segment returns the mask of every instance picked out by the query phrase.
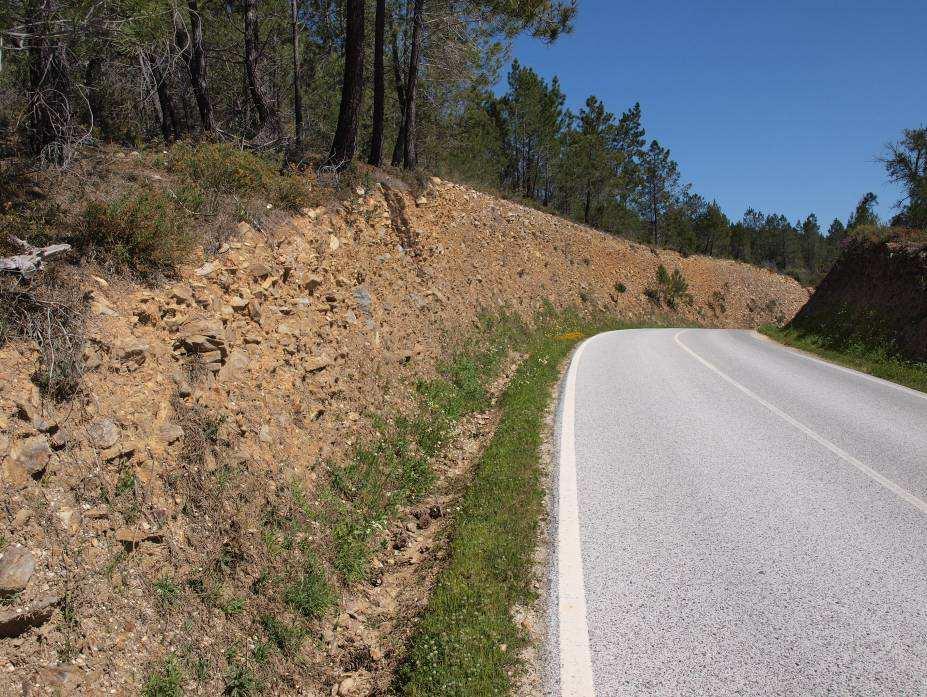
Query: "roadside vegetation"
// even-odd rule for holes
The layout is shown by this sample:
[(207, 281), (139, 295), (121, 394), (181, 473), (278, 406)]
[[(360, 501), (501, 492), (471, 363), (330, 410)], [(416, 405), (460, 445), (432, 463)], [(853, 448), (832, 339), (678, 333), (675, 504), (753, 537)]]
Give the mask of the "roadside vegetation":
[(759, 329), (763, 334), (786, 345), (812, 353), (838, 364), (927, 393), (927, 363), (906, 360), (884, 344), (878, 345), (868, 343), (856, 338), (838, 339), (822, 334), (794, 328), (780, 328), (773, 325), (766, 325)]
[(527, 355), (500, 400), (501, 419), (491, 441), (478, 462), (472, 482), (462, 498), (451, 535), (449, 564), (441, 574), (396, 680), (395, 691), (409, 696), (506, 694), (511, 690), (513, 669), (526, 638), (509, 613), (515, 604), (529, 604), (534, 600), (532, 566), (544, 504), (544, 484), (541, 454), (547, 412), (551, 405), (553, 386), (559, 381), (563, 362), (580, 340), (598, 332), (639, 326), (613, 320), (591, 321), (571, 313), (540, 315), (535, 325), (516, 338), (516, 348)]

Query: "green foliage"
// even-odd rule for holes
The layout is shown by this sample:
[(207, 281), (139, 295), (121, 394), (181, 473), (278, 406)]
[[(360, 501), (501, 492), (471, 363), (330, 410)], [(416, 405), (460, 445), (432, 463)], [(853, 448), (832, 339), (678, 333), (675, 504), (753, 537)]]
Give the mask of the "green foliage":
[(72, 239), (75, 248), (84, 255), (143, 273), (170, 269), (185, 261), (192, 252), (196, 241), (191, 231), (188, 216), (174, 198), (155, 188), (139, 188), (108, 203), (96, 201), (89, 203), (84, 212), (82, 223)]
[(250, 151), (242, 149), (230, 143), (199, 143), (194, 145), (180, 143), (173, 146), (163, 158), (163, 165), (170, 172), (181, 175), (206, 190), (226, 194), (245, 196), (257, 195), (267, 190), (274, 179), (276, 174), (271, 164)]
[(290, 625), (269, 615), (262, 615), (259, 621), (267, 634), (268, 641), (287, 656), (292, 656), (297, 654), (305, 636), (305, 632), (299, 625)]
[(180, 588), (170, 577), (162, 577), (154, 582), (153, 586), (160, 600), (164, 604), (171, 604), (175, 602), (179, 596), (180, 592)]
[(927, 127), (904, 129), (902, 136), (897, 142), (890, 143), (881, 160), (885, 166), (890, 181), (902, 187), (904, 195), (897, 205), (901, 210), (898, 216), (892, 221), (892, 225), (927, 230)]
[(688, 284), (679, 268), (675, 268), (671, 274), (665, 266), (661, 264), (658, 268), (656, 274), (656, 285), (646, 291), (647, 295), (656, 302), (662, 302), (671, 308), (675, 309), (680, 301), (691, 304), (692, 298), (688, 291)]
[(184, 694), (181, 685), (183, 677), (175, 659), (172, 655), (171, 657), (167, 658), (159, 669), (149, 675), (142, 689), (142, 697), (180, 697)]
[(283, 594), (284, 601), (294, 610), (307, 619), (319, 619), (335, 600), (335, 596), (328, 582), (323, 569), (317, 560), (312, 555), (308, 555), (299, 576), (286, 587)]
[(540, 455), (545, 416), (551, 397), (551, 389), (560, 376), (560, 365), (578, 340), (600, 331), (629, 327), (616, 322), (586, 323), (570, 314), (544, 313), (537, 318), (535, 329), (519, 339), (520, 348), (528, 353), (500, 401), (501, 418), (491, 441), (476, 467), (475, 475), (460, 504), (448, 567), (441, 573), (425, 613), (418, 624), (407, 657), (398, 672), (394, 691), (407, 696), (443, 695), (456, 696), (509, 694), (511, 686), (512, 667), (525, 638), (510, 616), (512, 605), (531, 601), (532, 565), (543, 501)]
[(760, 327), (761, 332), (782, 343), (816, 354), (834, 362), (927, 393), (927, 363), (906, 360), (895, 351), (892, 346), (884, 342), (878, 343), (856, 337), (838, 336), (791, 327), (781, 328), (771, 325)]
[(265, 197), (284, 210), (296, 211), (312, 203), (313, 199), (307, 178), (294, 171), (281, 174), (275, 164), (248, 150), (237, 147), (230, 143), (208, 143), (192, 144), (180, 143), (173, 146), (159, 162), (169, 171), (190, 182), (188, 197), (194, 204), (209, 195), (225, 195), (247, 198)]

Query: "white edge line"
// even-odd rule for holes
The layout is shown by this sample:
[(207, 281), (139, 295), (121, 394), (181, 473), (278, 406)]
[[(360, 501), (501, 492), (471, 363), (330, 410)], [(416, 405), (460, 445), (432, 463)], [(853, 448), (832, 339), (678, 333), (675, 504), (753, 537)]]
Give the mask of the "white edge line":
[(574, 426), (576, 377), (579, 361), (590, 339), (582, 343), (573, 355), (566, 378), (562, 404), (559, 452), (557, 548), (559, 658), (560, 662), (559, 684), (561, 697), (591, 697), (595, 696), (588, 631), (579, 521)]
[(927, 393), (916, 390), (867, 373), (840, 365), (812, 355), (803, 350), (779, 342), (755, 330), (751, 330), (750, 334), (756, 339), (765, 343), (767, 342), (785, 350), (790, 354), (875, 383), (882, 385), (921, 399), (927, 399)]
[(685, 345), (679, 338), (686, 330), (681, 330), (674, 335), (674, 342), (705, 366), (714, 372), (727, 382), (821, 445), (871, 478), (922, 512), (927, 514), (927, 503), (909, 492), (891, 480), (862, 462), (774, 405), (765, 400), (745, 386), (739, 383)]

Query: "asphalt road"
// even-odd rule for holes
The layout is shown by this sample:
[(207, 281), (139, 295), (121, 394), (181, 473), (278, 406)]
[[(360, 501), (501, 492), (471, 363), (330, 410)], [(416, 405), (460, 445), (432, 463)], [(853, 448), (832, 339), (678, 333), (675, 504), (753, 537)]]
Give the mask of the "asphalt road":
[(552, 692), (564, 695), (717, 695), (927, 694), (927, 395), (827, 364), (782, 347), (751, 332), (716, 330), (635, 330), (602, 334), (587, 341), (574, 356), (561, 399), (555, 566), (551, 603), (553, 664)]

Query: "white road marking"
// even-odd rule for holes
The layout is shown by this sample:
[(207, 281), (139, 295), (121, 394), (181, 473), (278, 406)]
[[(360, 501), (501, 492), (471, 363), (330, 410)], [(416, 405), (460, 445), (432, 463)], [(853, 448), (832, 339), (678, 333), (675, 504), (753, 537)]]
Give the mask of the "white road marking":
[(918, 398), (927, 399), (927, 393), (916, 390), (866, 373), (833, 363), (809, 354), (802, 350), (782, 344), (754, 330), (750, 334), (756, 339), (771, 343), (786, 350), (790, 354), (869, 381), (897, 390)]
[(927, 514), (927, 503), (859, 460), (774, 405), (765, 400), (755, 393), (726, 374), (682, 343), (679, 338), (686, 330), (682, 330), (674, 335), (674, 341), (684, 350), (726, 381), (811, 438), (892, 492), (912, 505), (923, 513)]
[(566, 378), (560, 425), (558, 518), (557, 552), (560, 682), (561, 697), (595, 697), (588, 632), (579, 521), (574, 428), (576, 377), (579, 362), (589, 339), (579, 346), (572, 359)]

